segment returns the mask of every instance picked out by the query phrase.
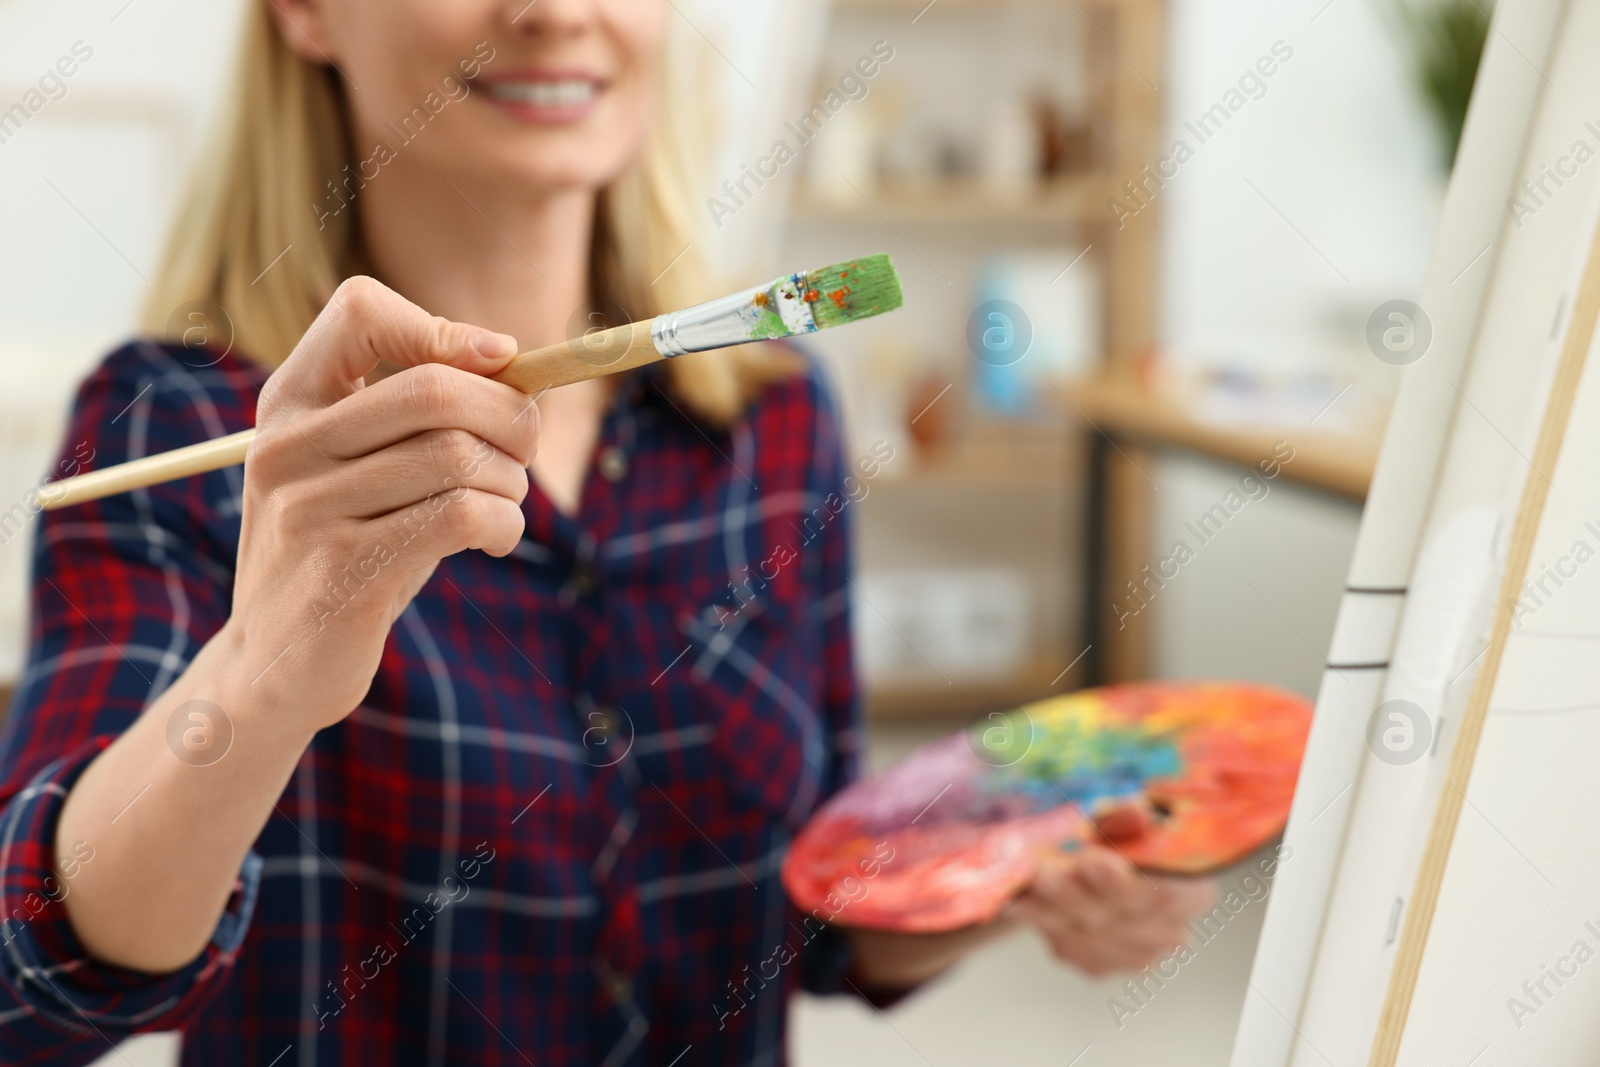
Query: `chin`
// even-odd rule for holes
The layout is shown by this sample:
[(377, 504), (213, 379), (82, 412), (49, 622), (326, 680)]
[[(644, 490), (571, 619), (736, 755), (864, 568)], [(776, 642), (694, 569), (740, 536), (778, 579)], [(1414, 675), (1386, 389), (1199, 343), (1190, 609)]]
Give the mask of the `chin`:
[(506, 181), (523, 190), (556, 191), (590, 190), (597, 191), (611, 184), (626, 172), (636, 157), (636, 153), (618, 153), (614, 144), (607, 144), (588, 151), (569, 145), (522, 145), (514, 152), (464, 153), (456, 159), (478, 157), (483, 161), (472, 169), (478, 181), (490, 174), (503, 175)]
[(521, 187), (557, 190), (586, 189), (597, 190), (609, 185), (627, 171), (642, 154), (650, 132), (645, 124), (604, 120), (608, 117), (594, 114), (583, 121), (567, 123), (496, 122), (493, 115), (488, 123), (473, 123), (469, 134), (447, 149), (441, 164), (460, 169), (464, 160), (475, 160), (464, 169), (479, 181), (491, 174), (501, 174)]

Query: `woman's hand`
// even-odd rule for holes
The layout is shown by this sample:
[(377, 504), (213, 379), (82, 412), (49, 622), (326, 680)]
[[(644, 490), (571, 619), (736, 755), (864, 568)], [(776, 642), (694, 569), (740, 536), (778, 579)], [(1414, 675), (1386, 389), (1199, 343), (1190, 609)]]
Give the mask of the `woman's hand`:
[(937, 975), (960, 958), (1020, 923), (1036, 928), (1058, 958), (1097, 978), (1119, 971), (1137, 971), (1152, 964), (1187, 941), (1187, 924), (1211, 906), (1216, 891), (1211, 878), (1171, 878), (1141, 873), (1116, 850), (1115, 843), (1135, 837), (1149, 827), (1149, 815), (1136, 805), (1121, 805), (1095, 819), (1101, 840), (1070, 852), (1052, 852), (1043, 858), (1032, 883), (996, 920), (948, 933), (912, 934), (851, 928), (859, 976), (874, 990), (908, 989)]
[(1187, 924), (1211, 906), (1216, 891), (1210, 878), (1173, 878), (1141, 873), (1112, 847), (1091, 843), (1074, 852), (1053, 853), (1042, 863), (1033, 884), (1011, 905), (1010, 914), (1039, 930), (1057, 957), (1098, 978), (1119, 971), (1138, 971), (1178, 948), (1188, 939)]
[[(232, 615), (221, 636), (255, 690), (314, 730), (336, 722), (355, 708), (371, 684), (389, 628), (445, 556), (474, 547), (502, 557), (514, 549), (525, 529), (521, 510), (538, 436), (538, 412), (525, 394), (484, 377), (504, 367), (516, 351), (516, 339), (431, 316), (369, 277), (346, 280), (262, 393), (257, 416), (258, 433), (245, 467), (241, 537)], [(368, 387), (363, 380), (382, 360), (406, 368)]]
[[(231, 617), (139, 719), (91, 763), (69, 792), (57, 828), (58, 849), (83, 840), (95, 846), (95, 863), (83, 867), (63, 905), (86, 952), (105, 962), (157, 974), (175, 970), (197, 956), (211, 939), (250, 843), (257, 838), (317, 729), (342, 719), (365, 697), (391, 625), (445, 555), (475, 547), (503, 556), (519, 542), (538, 415), (525, 395), (481, 376), (505, 367), (516, 350), (514, 339), (430, 316), (369, 278), (346, 281), (263, 392), (244, 480), (242, 531)], [(211, 705), (231, 724), (226, 760), (189, 762), (171, 747), (167, 727), (191, 700)], [(382, 360), (407, 368), (369, 387), (362, 380)], [(138, 798), (137, 816), (111, 827)]]

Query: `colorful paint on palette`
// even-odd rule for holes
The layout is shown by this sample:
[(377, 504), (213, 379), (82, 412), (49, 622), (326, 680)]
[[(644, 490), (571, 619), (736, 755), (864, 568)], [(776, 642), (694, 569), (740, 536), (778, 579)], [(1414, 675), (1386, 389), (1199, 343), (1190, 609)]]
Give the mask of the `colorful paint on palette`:
[[(948, 930), (993, 918), (1031, 880), (1043, 851), (1080, 845), (1098, 836), (1090, 817), (1120, 803), (1135, 803), (1153, 815), (1143, 833), (1116, 841), (1120, 852), (1145, 870), (1196, 875), (1230, 865), (1279, 835), (1286, 821), (1313, 709), (1299, 696), (1261, 686), (1226, 683), (1149, 683), (1090, 690), (1034, 704), (920, 748), (884, 774), (850, 788), (825, 805), (800, 834), (783, 866), (784, 885), (802, 910), (820, 909), (845, 924), (911, 931)], [(885, 854), (884, 845), (893, 853), (863, 892), (852, 878), (864, 856)]]

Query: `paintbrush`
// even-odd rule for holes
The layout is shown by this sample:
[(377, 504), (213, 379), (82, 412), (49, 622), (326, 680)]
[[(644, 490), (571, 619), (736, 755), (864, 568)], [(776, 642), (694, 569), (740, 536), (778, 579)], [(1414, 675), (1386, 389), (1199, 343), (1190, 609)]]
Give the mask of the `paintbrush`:
[[(491, 378), (533, 396), (553, 387), (604, 376), (684, 354), (800, 335), (844, 325), (896, 309), (902, 305), (901, 281), (887, 255), (874, 255), (776, 279), (771, 283), (645, 321), (591, 332), (570, 341), (523, 353)], [(38, 493), (39, 506), (47, 511), (242, 463), (257, 431), (253, 429), (40, 486)]]

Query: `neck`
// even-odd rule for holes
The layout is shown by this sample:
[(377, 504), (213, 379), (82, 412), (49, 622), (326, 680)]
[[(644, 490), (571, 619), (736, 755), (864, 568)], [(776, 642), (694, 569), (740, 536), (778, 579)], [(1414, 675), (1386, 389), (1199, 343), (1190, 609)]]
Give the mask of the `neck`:
[(576, 311), (587, 303), (591, 245), (597, 196), (593, 190), (575, 189), (508, 196), (504, 186), (400, 166), (398, 160), (362, 193), (362, 235), (373, 272), (387, 285), (431, 313), (516, 336), (523, 351), (565, 341)]

